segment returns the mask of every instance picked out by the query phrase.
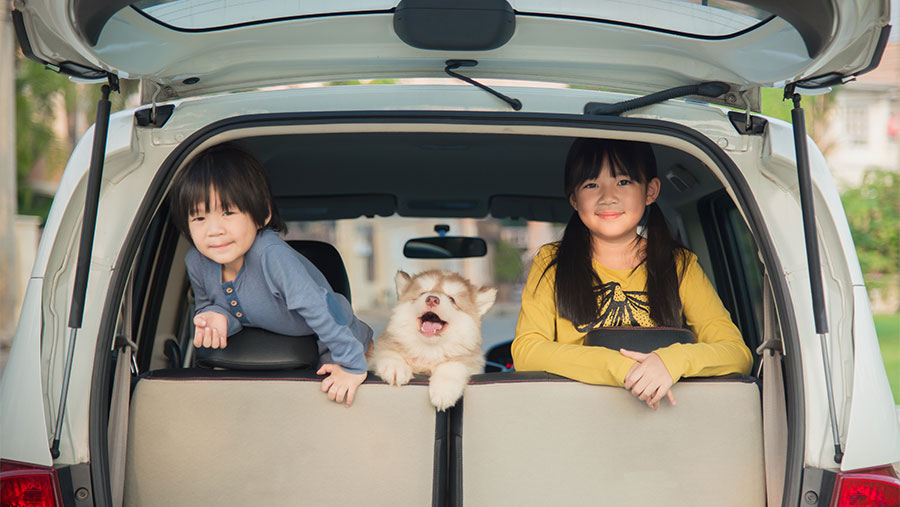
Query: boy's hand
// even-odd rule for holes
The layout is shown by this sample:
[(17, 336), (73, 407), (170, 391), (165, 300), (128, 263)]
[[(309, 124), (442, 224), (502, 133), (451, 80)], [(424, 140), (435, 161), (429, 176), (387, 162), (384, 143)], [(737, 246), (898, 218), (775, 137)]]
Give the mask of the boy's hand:
[(322, 382), (322, 391), (327, 393), (329, 400), (341, 403), (346, 399), (346, 406), (351, 406), (358, 386), (367, 378), (367, 372), (356, 374), (344, 371), (338, 364), (325, 364), (317, 371), (317, 375), (329, 374)]
[(645, 354), (620, 348), (620, 353), (626, 357), (637, 361), (629, 370), (625, 378), (624, 387), (630, 391), (641, 400), (646, 402), (649, 408), (657, 410), (662, 399), (666, 396), (672, 406), (676, 404), (674, 396), (670, 389), (674, 385), (674, 381), (665, 366), (661, 358), (655, 353)]
[(227, 320), (225, 316), (217, 312), (211, 311), (207, 311), (196, 315), (194, 318), (195, 334), (193, 343), (195, 347), (220, 348), (225, 348), (227, 344)]

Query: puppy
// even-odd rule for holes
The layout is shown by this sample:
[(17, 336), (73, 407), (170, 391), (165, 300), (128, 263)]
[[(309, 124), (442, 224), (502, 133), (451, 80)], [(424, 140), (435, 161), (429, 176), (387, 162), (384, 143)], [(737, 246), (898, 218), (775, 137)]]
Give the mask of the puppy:
[(429, 394), (432, 403), (440, 412), (454, 405), (461, 396), (472, 374), (481, 372), (484, 364), (481, 348), (481, 319), (496, 301), (497, 289), (490, 287), (477, 288), (460, 275), (449, 271), (431, 270), (412, 276), (400, 270), (395, 277), (398, 301), (385, 330), (376, 341), (371, 357), (372, 369), (386, 382), (395, 386), (406, 385), (415, 373), (430, 375)]

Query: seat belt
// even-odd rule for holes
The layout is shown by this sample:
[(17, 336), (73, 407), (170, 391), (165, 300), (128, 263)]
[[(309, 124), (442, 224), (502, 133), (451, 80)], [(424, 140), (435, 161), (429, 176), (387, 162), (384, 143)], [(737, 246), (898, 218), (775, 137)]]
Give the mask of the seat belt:
[(118, 507), (123, 506), (126, 456), (128, 430), (128, 422), (131, 374), (138, 374), (134, 352), (137, 346), (130, 336), (132, 329), (132, 284), (130, 278), (126, 287), (113, 349), (118, 351), (114, 376), (108, 426), (108, 434), (109, 474), (112, 505)]
[(761, 355), (760, 371), (756, 375), (762, 378), (762, 402), (764, 454), (767, 500), (767, 506), (772, 507), (782, 505), (786, 467), (787, 449), (787, 428), (786, 407), (782, 366), (783, 345), (776, 320), (775, 307), (769, 277), (765, 274), (763, 292), (764, 319), (764, 341), (757, 349), (757, 354)]

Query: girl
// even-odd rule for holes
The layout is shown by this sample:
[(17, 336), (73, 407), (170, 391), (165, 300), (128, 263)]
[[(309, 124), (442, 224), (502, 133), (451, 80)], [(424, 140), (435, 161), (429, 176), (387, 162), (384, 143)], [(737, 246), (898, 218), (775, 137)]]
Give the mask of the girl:
[(322, 365), (317, 374), (329, 374), (321, 383), (330, 400), (351, 405), (357, 388), (367, 377), (367, 366), (364, 354), (372, 339), (372, 329), (355, 317), (347, 299), (333, 291), (320, 271), (279, 237), (278, 232), (285, 227), (273, 202), (270, 183), (262, 166), (253, 156), (233, 145), (225, 144), (208, 149), (191, 161), (175, 179), (170, 196), (172, 215), (176, 225), (192, 244), (185, 260), (195, 299), (195, 346), (218, 348), (227, 346), (227, 338), (246, 326), (257, 327), (285, 335), (298, 336), (315, 333), (318, 337)]
[[(748, 373), (753, 362), (750, 352), (697, 261), (696, 256), (675, 242), (656, 202), (660, 188), (655, 159), (649, 143), (598, 139), (577, 139), (567, 155), (564, 188), (574, 211), (560, 242), (543, 246), (535, 257), (522, 297), (522, 306), (511, 351), (517, 370), (542, 370), (587, 383), (624, 386), (655, 410), (664, 396), (675, 405), (670, 387), (682, 377)], [(682, 327), (683, 317), (697, 336), (697, 343), (672, 345), (647, 354), (622, 349), (618, 351), (582, 345), (586, 333), (601, 326), (653, 326)], [(646, 214), (645, 237), (637, 230)]]

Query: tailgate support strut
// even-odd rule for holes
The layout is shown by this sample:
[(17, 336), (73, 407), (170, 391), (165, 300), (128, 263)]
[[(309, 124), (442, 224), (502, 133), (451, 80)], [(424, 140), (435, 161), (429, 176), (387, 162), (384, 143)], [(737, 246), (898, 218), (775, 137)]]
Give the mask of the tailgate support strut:
[(92, 151), (85, 200), (84, 210), (72, 300), (69, 315), (68, 327), (71, 329), (53, 441), (50, 448), (51, 456), (55, 459), (59, 457), (60, 438), (75, 347), (77, 331), (81, 327), (84, 310), (84, 306), (93, 242), (105, 154), (111, 105), (109, 98), (110, 90), (119, 91), (118, 76), (107, 74), (108, 84), (101, 87), (102, 96), (97, 105), (96, 122), (94, 126)]
[(785, 87), (784, 99), (792, 100), (794, 107), (791, 112), (798, 174), (798, 180), (806, 247), (814, 317), (816, 332), (819, 336), (823, 359), (830, 419), (835, 452), (834, 459), (835, 463), (841, 463), (843, 456), (839, 435), (832, 382), (831, 368), (826, 343), (828, 328), (817, 236), (807, 144), (804, 109), (800, 106), (801, 95), (795, 92), (795, 83)]

